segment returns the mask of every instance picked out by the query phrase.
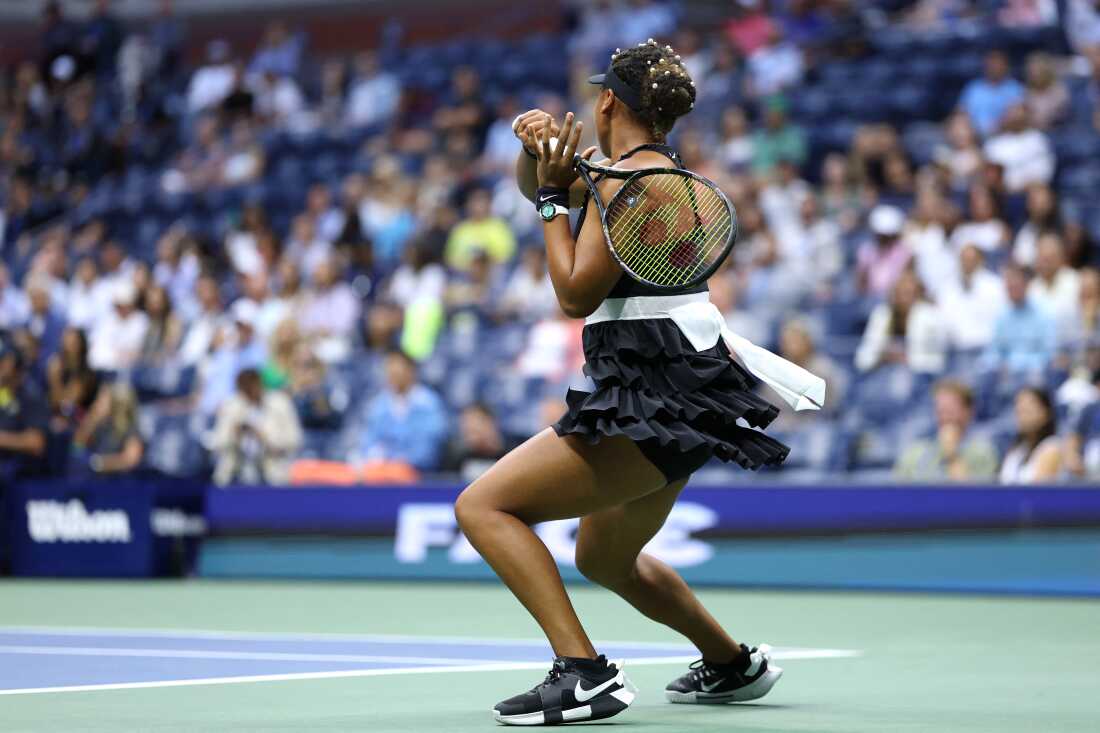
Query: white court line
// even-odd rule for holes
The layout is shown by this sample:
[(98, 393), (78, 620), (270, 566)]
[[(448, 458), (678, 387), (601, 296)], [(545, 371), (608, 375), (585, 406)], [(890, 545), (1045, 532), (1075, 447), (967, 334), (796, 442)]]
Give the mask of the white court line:
[(433, 657), (333, 654), (200, 650), (147, 648), (81, 647), (14, 645), (0, 645), (0, 654), (27, 655), (128, 657), (243, 660), (264, 661), (341, 662), (368, 663), (407, 663), (417, 664), (464, 665), (491, 663), (498, 660), (459, 658)]
[[(330, 679), (421, 674), (466, 673), (527, 670), (546, 670), (547, 662), (493, 663), (440, 667), (424, 667), (296, 673), (242, 676), (85, 685), (0, 690), (0, 696), (53, 693), (141, 689), (286, 681)], [(819, 650), (805, 649), (782, 652), (773, 651), (772, 657), (776, 659), (818, 659), (856, 657), (863, 653), (856, 650), (824, 649)], [(695, 660), (697, 655), (680, 657), (647, 657), (628, 660), (631, 666), (685, 664)]]
[[(511, 647), (520, 646), (546, 647), (548, 643), (544, 639), (486, 638), (467, 636), (437, 635), (368, 634), (313, 632), (260, 632), (195, 629), (162, 629), (62, 626), (0, 626), (0, 634), (30, 634), (64, 636), (97, 636), (127, 638), (139, 637), (158, 638), (185, 638), (222, 640), (317, 641), (358, 641), (370, 643), (413, 643)], [(689, 651), (694, 648), (684, 643), (666, 642), (634, 642), (601, 640), (593, 643), (599, 646), (628, 646), (632, 648), (677, 651)]]

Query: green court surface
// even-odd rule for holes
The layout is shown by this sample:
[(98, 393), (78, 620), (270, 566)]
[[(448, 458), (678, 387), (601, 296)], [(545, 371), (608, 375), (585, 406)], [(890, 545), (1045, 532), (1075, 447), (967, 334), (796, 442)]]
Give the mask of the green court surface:
[[(351, 655), (330, 674), (283, 675), (276, 680), (233, 682), (215, 671), (183, 671), (188, 663), (215, 664), (218, 657), (249, 658), (249, 675), (265, 674), (263, 659), (310, 659), (314, 668), (337, 656), (315, 653), (317, 643), (340, 649), (343, 637), (415, 645), (421, 659), (442, 639), (455, 638), (475, 657), (480, 639), (497, 651), (509, 651), (501, 639), (538, 639), (538, 630), (504, 588), (493, 584), (165, 582), (66, 582), (0, 581), (0, 633), (9, 634), (0, 652), (0, 731), (343, 731), (457, 733), (498, 729), (488, 713), (494, 702), (533, 686), (546, 669), (459, 671), (445, 667), (378, 667), (368, 673), (356, 669)], [(851, 651), (836, 655), (790, 652), (782, 682), (759, 704), (717, 707), (672, 706), (664, 702), (661, 689), (684, 665), (652, 656), (626, 668), (641, 692), (633, 708), (602, 724), (624, 730), (757, 733), (776, 731), (852, 732), (935, 731), (1100, 731), (1100, 601), (1080, 599), (703, 590), (700, 596), (739, 639), (789, 649)], [(681, 639), (646, 620), (606, 591), (577, 585), (571, 592), (593, 638), (670, 650)], [(114, 684), (107, 689), (27, 693), (26, 688), (66, 686), (79, 664), (93, 665), (80, 672)], [(314, 650), (303, 654), (243, 653), (240, 645), (292, 638)], [(124, 687), (140, 670), (129, 664), (154, 665), (157, 682)], [(202, 684), (171, 682), (186, 677), (208, 679)], [(129, 640), (143, 649), (116, 649)], [(43, 676), (56, 675), (57, 684), (42, 684)]]

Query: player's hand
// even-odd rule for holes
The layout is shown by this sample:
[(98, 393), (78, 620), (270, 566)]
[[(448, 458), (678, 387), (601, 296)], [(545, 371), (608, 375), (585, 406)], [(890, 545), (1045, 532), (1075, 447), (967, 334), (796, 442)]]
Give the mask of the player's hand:
[(533, 109), (518, 116), (513, 123), (513, 130), (516, 136), (521, 142), (524, 148), (533, 155), (536, 155), (536, 149), (541, 138), (543, 127), (547, 125), (548, 118), (552, 136), (559, 137), (560, 127), (553, 117), (541, 109)]
[[(537, 149), (537, 174), (539, 185), (563, 188), (569, 188), (579, 175), (574, 165), (574, 159), (583, 129), (583, 123), (575, 120), (574, 115), (570, 111), (566, 117), (556, 144), (551, 139), (549, 116), (543, 128)], [(591, 147), (581, 156), (587, 159), (594, 153), (596, 147)]]

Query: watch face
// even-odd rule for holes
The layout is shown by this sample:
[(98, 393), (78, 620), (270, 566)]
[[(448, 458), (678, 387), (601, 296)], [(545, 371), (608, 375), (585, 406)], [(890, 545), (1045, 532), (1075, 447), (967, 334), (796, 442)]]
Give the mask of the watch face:
[(555, 206), (551, 203), (546, 203), (541, 207), (540, 212), (541, 217), (545, 220), (548, 221), (554, 218), (555, 214)]

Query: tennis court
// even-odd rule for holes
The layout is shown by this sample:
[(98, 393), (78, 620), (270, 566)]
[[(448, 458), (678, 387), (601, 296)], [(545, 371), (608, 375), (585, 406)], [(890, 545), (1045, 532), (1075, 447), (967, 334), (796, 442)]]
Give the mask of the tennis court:
[[(272, 730), (471, 731), (496, 728), (487, 710), (497, 701), (537, 682), (549, 664), (549, 652), (529, 618), (501, 586), (484, 584), (163, 582), (137, 584), (6, 581), (0, 585), (0, 708), (6, 731)], [(787, 675), (764, 703), (712, 708), (665, 704), (662, 688), (692, 657), (692, 650), (670, 632), (643, 619), (607, 592), (575, 585), (574, 600), (602, 651), (624, 659), (641, 696), (629, 712), (603, 724), (673, 731), (1094, 731), (1100, 710), (1095, 693), (1100, 687), (1100, 634), (1096, 633), (1100, 603), (1094, 600), (847, 593), (702, 591), (715, 613), (750, 642), (769, 641)]]

